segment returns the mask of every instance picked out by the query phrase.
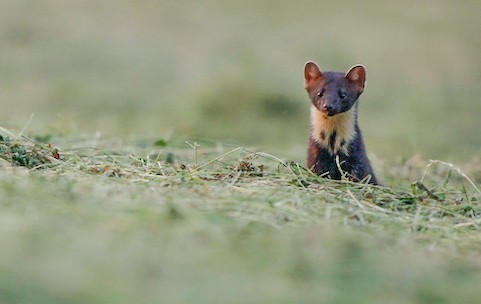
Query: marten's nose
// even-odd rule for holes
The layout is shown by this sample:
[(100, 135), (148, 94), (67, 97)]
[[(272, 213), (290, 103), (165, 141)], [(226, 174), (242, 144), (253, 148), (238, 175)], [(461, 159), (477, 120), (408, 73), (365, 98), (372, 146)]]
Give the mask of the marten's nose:
[(324, 107), (324, 109), (328, 112), (332, 112), (333, 108), (333, 106), (329, 104), (325, 104)]

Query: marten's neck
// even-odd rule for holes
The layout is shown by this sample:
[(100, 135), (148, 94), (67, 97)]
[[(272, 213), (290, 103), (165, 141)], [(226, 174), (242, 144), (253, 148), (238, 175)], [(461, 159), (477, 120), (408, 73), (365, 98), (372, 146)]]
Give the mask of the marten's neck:
[(348, 149), (349, 145), (356, 135), (355, 126), (357, 122), (357, 101), (356, 104), (352, 106), (350, 110), (333, 116), (327, 116), (321, 112), (315, 107), (311, 105), (311, 136), (314, 141), (322, 147), (326, 148), (332, 156), (341, 152), (348, 155)]

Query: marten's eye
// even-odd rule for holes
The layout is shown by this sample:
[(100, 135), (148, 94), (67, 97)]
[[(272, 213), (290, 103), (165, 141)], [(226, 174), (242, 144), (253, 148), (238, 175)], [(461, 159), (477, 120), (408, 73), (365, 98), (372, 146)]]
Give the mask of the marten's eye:
[(345, 99), (347, 95), (348, 94), (344, 91), (342, 90), (338, 92), (338, 97), (339, 95), (340, 99)]
[(324, 89), (322, 89), (318, 92), (317, 96), (319, 97), (322, 97), (325, 91)]

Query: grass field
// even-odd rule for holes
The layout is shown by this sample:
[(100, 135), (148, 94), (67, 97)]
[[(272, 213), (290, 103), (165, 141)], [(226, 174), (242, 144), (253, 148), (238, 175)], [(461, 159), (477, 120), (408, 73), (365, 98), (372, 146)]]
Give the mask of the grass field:
[(125, 142), (118, 140), (70, 138), (52, 139), (54, 146), (29, 139), (3, 136), (0, 146), (2, 160), (0, 180), (1, 208), (0, 251), (0, 302), (5, 303), (339, 303), (475, 303), (479, 299), (481, 278), (479, 223), (481, 211), (479, 181), (479, 160), (464, 172), (448, 164), (432, 163), (416, 160), (389, 165), (384, 177), (397, 186), (377, 187), (343, 181), (337, 182), (321, 179), (310, 174), (297, 163), (283, 161), (273, 155), (225, 145), (156, 141)]
[[(0, 303), (478, 303), (481, 296), (481, 133), (481, 56), (481, 4), (478, 0), (397, 2), (379, 1), (255, 1), (229, 2), (216, 0), (154, 1), (97, 1), (0, 1)], [(323, 70), (346, 70), (357, 62), (367, 66), (367, 87), (360, 99), (359, 118), (371, 162), (383, 187), (321, 179), (304, 170), (309, 121), (309, 102), (303, 88), (303, 64), (308, 60), (316, 60)]]
[(479, 80), (481, 76), (480, 3), (476, 0), (459, 2), (447, 1), (390, 2), (371, 0), (366, 2), (338, 1), (334, 3), (319, 1), (248, 1), (228, 3), (217, 0), (187, 1), (91, 1), (73, 2), (46, 0), (41, 2), (21, 1), (0, 2), (0, 102), (8, 111), (0, 111), (3, 128), (22, 129), (34, 113), (29, 130), (38, 134), (69, 135), (89, 135), (99, 132), (106, 136), (135, 138), (158, 137), (197, 138), (235, 141), (242, 145), (255, 145), (265, 150), (301, 161), (304, 157), (309, 115), (308, 100), (303, 88), (303, 65), (308, 60), (316, 60), (323, 70), (346, 70), (357, 62), (367, 66), (367, 88), (360, 100), (360, 121), (369, 150), (380, 159), (390, 160), (419, 153), (428, 159), (464, 160), (479, 152), (481, 144), (479, 113), (481, 109)]

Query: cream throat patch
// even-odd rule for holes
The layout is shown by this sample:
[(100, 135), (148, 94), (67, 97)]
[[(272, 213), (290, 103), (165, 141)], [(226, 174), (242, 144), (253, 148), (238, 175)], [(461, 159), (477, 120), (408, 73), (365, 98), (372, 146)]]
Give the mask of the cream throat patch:
[(352, 106), (350, 110), (333, 116), (328, 116), (320, 111), (311, 104), (311, 138), (317, 143), (328, 150), (331, 155), (335, 155), (341, 152), (348, 155), (348, 147), (355, 136), (356, 105)]

